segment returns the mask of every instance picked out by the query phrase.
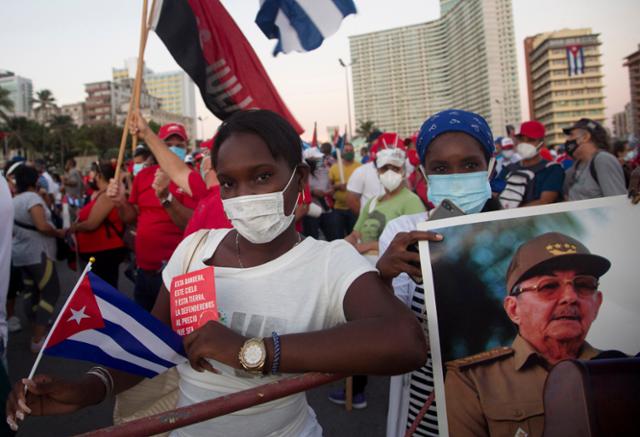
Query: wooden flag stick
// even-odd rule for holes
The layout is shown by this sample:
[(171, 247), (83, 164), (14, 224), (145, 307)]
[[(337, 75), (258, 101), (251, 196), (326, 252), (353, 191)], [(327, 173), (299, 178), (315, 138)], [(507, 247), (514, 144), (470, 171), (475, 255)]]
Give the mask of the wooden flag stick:
[(147, 10), (148, 0), (143, 0), (143, 7), (141, 23), (141, 30), (137, 63), (136, 78), (134, 85), (134, 92), (130, 99), (128, 112), (123, 129), (114, 179), (119, 182), (120, 175), (120, 171), (124, 158), (127, 136), (135, 102), (136, 86), (137, 81), (141, 77), (140, 73), (142, 69), (143, 58), (149, 29), (147, 25)]
[[(141, 23), (141, 33), (137, 63), (136, 76), (134, 81), (133, 100), (133, 110), (130, 106), (129, 113), (130, 117), (132, 111), (136, 111), (140, 109), (140, 96), (143, 77), (144, 63), (144, 56), (149, 30), (148, 19), (148, 10), (147, 8), (148, 0), (143, 0), (143, 11)], [(135, 152), (135, 150), (138, 140), (137, 134), (132, 134), (132, 156)]]

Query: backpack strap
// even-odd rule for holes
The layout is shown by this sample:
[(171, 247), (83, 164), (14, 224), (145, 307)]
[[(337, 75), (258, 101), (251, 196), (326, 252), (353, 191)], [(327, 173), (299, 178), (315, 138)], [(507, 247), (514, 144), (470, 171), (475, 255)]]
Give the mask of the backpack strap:
[(14, 224), (19, 227), (30, 230), (38, 232), (38, 230), (35, 226), (19, 221), (16, 219), (14, 219)]
[(595, 154), (592, 158), (589, 165), (589, 170), (592, 177), (596, 182), (599, 186), (599, 181), (595, 165), (595, 161), (600, 151), (599, 151), (595, 153)]

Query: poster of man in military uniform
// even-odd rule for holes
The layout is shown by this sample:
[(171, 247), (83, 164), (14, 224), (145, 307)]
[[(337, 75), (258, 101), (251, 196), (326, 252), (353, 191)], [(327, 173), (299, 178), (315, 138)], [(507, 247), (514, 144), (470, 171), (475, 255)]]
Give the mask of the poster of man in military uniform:
[(542, 436), (544, 428), (543, 394), (545, 381), (553, 365), (565, 359), (591, 360), (611, 350), (634, 356), (640, 351), (640, 295), (637, 283), (640, 209), (621, 197), (567, 203), (482, 214), (423, 223), (418, 228), (443, 234), (443, 242), (421, 243), (420, 250), (426, 291), (426, 301), (440, 435), (457, 436)]

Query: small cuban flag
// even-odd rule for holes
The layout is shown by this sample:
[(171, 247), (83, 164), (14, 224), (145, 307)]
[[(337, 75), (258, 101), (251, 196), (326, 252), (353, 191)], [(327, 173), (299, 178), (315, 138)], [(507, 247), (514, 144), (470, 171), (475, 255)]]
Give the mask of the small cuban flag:
[(310, 51), (320, 47), (324, 39), (334, 34), (338, 29), (343, 19), (348, 15), (357, 13), (353, 0), (261, 0), (261, 6), (255, 20), (256, 23), (268, 38), (278, 40), (273, 52), (274, 56), (281, 52), (288, 53), (293, 51), (302, 52)]
[(581, 74), (584, 74), (584, 51), (582, 46), (576, 45), (571, 45), (566, 47), (568, 68), (568, 75), (573, 76)]
[[(93, 273), (89, 272), (90, 263), (64, 306), (45, 341), (43, 349), (45, 354), (94, 362), (122, 371), (147, 377), (153, 377), (172, 367), (187, 361), (182, 343), (182, 338), (169, 327)], [(31, 372), (31, 378), (41, 357), (42, 350)]]

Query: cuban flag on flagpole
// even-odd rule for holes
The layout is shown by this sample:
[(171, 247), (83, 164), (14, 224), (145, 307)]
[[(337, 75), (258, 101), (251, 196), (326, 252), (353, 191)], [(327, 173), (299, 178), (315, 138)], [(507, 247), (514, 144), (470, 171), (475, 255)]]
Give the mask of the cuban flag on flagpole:
[(49, 355), (90, 361), (129, 373), (140, 375), (146, 377), (153, 377), (172, 367), (187, 361), (180, 336), (170, 328), (96, 275), (86, 269), (68, 299), (55, 322), (33, 367), (29, 378), (32, 378), (42, 353)]
[(293, 51), (302, 52), (310, 51), (319, 47), (326, 38), (334, 34), (338, 29), (342, 21), (346, 16), (357, 12), (353, 0), (261, 0), (261, 6), (255, 20), (256, 23), (268, 38), (278, 40), (273, 52), (274, 56), (281, 52), (288, 53)]
[(584, 52), (582, 46), (575, 45), (571, 45), (566, 48), (567, 55), (568, 71), (568, 76), (573, 76), (581, 74), (584, 74)]

